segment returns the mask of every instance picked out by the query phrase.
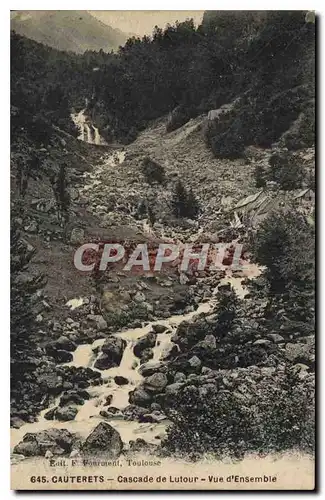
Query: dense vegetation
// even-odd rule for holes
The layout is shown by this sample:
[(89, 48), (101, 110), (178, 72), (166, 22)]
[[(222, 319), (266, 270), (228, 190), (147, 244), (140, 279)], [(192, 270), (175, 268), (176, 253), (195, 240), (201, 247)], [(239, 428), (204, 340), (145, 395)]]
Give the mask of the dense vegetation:
[[(308, 343), (313, 338), (314, 330), (315, 246), (314, 229), (299, 213), (288, 213), (272, 214), (264, 221), (254, 240), (255, 256), (260, 265), (266, 266), (260, 278), (249, 285), (250, 297), (244, 306), (237, 298), (235, 292), (227, 287), (220, 288), (214, 319), (208, 322), (198, 319), (193, 325), (180, 325), (176, 340), (182, 352), (183, 365), (177, 359), (172, 366), (177, 372), (184, 364), (184, 357), (196, 356), (204, 361), (205, 375), (190, 375), (188, 382), (177, 394), (166, 401), (167, 413), (173, 424), (170, 428), (164, 445), (166, 450), (196, 457), (208, 452), (222, 456), (242, 457), (246, 452), (275, 452), (295, 449), (312, 452), (314, 448), (314, 389), (312, 381), (304, 370), (315, 370), (315, 357)], [(288, 353), (283, 353), (271, 339), (289, 343)], [(204, 342), (209, 342), (209, 350), (205, 347)]]
[[(244, 145), (255, 144), (266, 146), (277, 140), (299, 116), (299, 130), (305, 130), (305, 145), (313, 141), (314, 55), (314, 24), (305, 22), (305, 12), (297, 11), (263, 12), (218, 11), (205, 13), (202, 23), (197, 29), (191, 20), (161, 29), (156, 27), (151, 37), (130, 38), (117, 54), (86, 52), (82, 56), (56, 51), (16, 35), (12, 35), (12, 63), (13, 91), (12, 104), (17, 105), (27, 96), (31, 106), (40, 104), (61, 124), (66, 123), (69, 106), (84, 107), (87, 98), (89, 112), (107, 139), (133, 140), (138, 132), (151, 120), (173, 111), (167, 127), (172, 131), (192, 117), (238, 99), (233, 111), (225, 120), (214, 120), (206, 132), (207, 141), (217, 156), (235, 156), (241, 154)], [(294, 147), (296, 142), (292, 134), (286, 140)]]

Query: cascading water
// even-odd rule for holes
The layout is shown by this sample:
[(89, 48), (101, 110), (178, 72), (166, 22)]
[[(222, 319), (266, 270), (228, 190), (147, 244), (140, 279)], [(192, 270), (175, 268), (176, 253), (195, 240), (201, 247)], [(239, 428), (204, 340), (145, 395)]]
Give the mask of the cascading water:
[[(104, 405), (107, 397), (111, 394), (112, 398), (110, 405), (122, 411), (129, 403), (129, 393), (142, 383), (143, 378), (139, 371), (139, 361), (133, 352), (135, 342), (150, 331), (153, 324), (163, 325), (167, 328), (166, 332), (158, 334), (156, 344), (153, 349), (154, 353), (153, 359), (148, 362), (147, 366), (163, 359), (172, 345), (171, 338), (177, 327), (181, 322), (190, 320), (194, 316), (201, 313), (208, 313), (217, 301), (213, 298), (199, 306), (197, 310), (183, 315), (178, 315), (149, 324), (143, 327), (124, 331), (113, 335), (126, 340), (126, 346), (119, 366), (105, 370), (99, 370), (94, 367), (98, 349), (105, 342), (106, 338), (96, 340), (91, 344), (79, 345), (73, 355), (73, 360), (65, 366), (89, 367), (101, 373), (104, 383), (99, 386), (88, 388), (90, 398), (82, 406), (78, 406), (78, 412), (74, 421), (64, 422), (46, 420), (44, 416), (48, 410), (57, 406), (59, 399), (48, 408), (41, 412), (37, 422), (28, 423), (17, 429), (11, 429), (12, 434), (11, 438), (13, 447), (20, 441), (27, 432), (37, 432), (51, 428), (65, 428), (72, 432), (76, 432), (85, 438), (97, 424), (103, 419), (100, 415), (100, 411), (108, 407)], [(163, 435), (168, 424), (166, 420), (159, 423), (142, 423), (124, 420), (120, 413), (109, 419), (105, 418), (120, 434), (122, 439), (126, 443), (131, 440), (140, 437), (149, 442), (157, 442), (157, 436)], [(243, 297), (246, 291), (241, 283), (243, 277), (237, 278), (229, 274), (219, 282), (219, 286), (230, 282), (239, 296)], [(254, 264), (246, 264), (245, 276), (252, 278), (260, 274), (259, 268)], [(114, 379), (117, 375), (121, 375), (127, 379), (129, 383), (120, 386), (115, 383)]]
[(98, 129), (91, 122), (89, 118), (85, 115), (86, 109), (82, 109), (79, 113), (72, 113), (71, 117), (74, 123), (78, 128), (80, 132), (78, 139), (82, 141), (86, 142), (90, 144), (101, 145), (107, 145), (106, 141), (101, 137)]

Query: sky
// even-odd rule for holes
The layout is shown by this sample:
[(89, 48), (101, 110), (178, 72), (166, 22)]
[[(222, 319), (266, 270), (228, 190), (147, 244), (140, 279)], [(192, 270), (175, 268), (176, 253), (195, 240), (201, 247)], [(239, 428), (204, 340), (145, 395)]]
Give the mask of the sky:
[(127, 11), (101, 11), (88, 11), (93, 15), (105, 23), (124, 32), (135, 34), (139, 36), (147, 35), (151, 34), (155, 25), (164, 28), (167, 23), (173, 24), (176, 20), (183, 21), (188, 18), (193, 18), (195, 23), (199, 24), (202, 19), (204, 11)]

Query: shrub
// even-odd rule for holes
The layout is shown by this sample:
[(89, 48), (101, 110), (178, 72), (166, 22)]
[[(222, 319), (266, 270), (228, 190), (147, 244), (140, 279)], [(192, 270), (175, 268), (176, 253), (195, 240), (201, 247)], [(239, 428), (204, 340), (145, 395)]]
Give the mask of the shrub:
[(196, 386), (185, 386), (170, 403), (167, 413), (172, 423), (163, 446), (169, 451), (198, 457), (206, 453), (212, 453), (219, 458), (227, 457), (242, 458), (248, 452), (280, 452), (296, 449), (306, 452), (314, 452), (314, 393), (313, 378), (302, 379), (292, 368), (274, 375), (258, 375), (254, 380), (254, 391), (244, 394), (236, 389), (236, 385), (246, 385), (245, 374), (239, 372), (239, 376), (229, 382), (233, 385), (229, 390), (221, 390), (209, 384), (203, 398)]
[(254, 239), (253, 250), (257, 262), (267, 268), (263, 273), (270, 286), (269, 292), (270, 300), (281, 300), (287, 316), (296, 321), (303, 321), (311, 329), (314, 318), (315, 268), (315, 229), (300, 213), (283, 211), (277, 213), (272, 213), (263, 221)]
[(301, 188), (304, 178), (305, 173), (304, 168), (301, 163), (298, 163), (295, 157), (290, 153), (285, 151), (281, 151), (273, 154), (270, 158), (269, 162), (270, 166), (270, 175), (272, 181), (276, 181), (279, 185), (281, 189), (286, 190), (292, 190)]
[(304, 111), (298, 117), (293, 123), (288, 130), (284, 133), (279, 142), (281, 146), (283, 146), (291, 150), (296, 150), (311, 147), (315, 144), (315, 105), (313, 100), (306, 107)]
[(169, 115), (168, 120), (166, 126), (166, 131), (169, 132), (173, 131), (179, 128), (189, 121), (195, 114), (195, 110), (192, 106), (180, 105), (175, 108)]
[(146, 180), (149, 184), (157, 183), (162, 185), (165, 181), (165, 170), (163, 166), (147, 157), (143, 160), (142, 165), (142, 172)]
[(258, 188), (265, 187), (266, 185), (266, 174), (265, 170), (261, 164), (259, 163), (257, 164), (256, 165), (254, 170), (255, 186)]

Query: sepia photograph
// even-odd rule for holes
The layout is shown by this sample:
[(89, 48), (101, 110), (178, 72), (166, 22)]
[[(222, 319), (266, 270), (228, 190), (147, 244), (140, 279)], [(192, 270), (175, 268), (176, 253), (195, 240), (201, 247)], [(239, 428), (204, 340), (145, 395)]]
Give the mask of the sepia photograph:
[(316, 12), (304, 10), (11, 10), (10, 17), (10, 462), (12, 490), (221, 491), (315, 491), (315, 275), (316, 187), (315, 156)]

